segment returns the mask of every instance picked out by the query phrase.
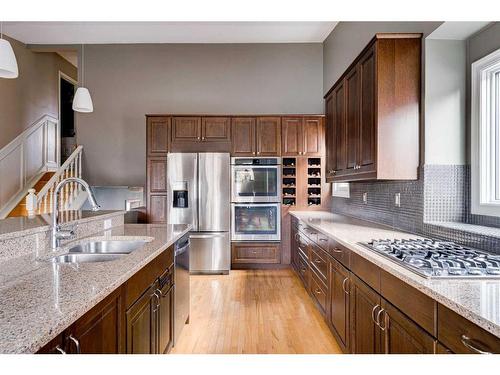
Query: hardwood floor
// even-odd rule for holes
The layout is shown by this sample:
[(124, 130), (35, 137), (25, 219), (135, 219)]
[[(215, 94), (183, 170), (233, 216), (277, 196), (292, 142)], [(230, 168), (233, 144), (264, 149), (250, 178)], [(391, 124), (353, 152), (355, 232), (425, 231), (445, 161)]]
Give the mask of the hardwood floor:
[(323, 319), (292, 269), (279, 270), (232, 270), (229, 275), (212, 276), (204, 275), (191, 276), (191, 308), (190, 323), (184, 327), (180, 339), (172, 353), (177, 354), (192, 353), (247, 354), (342, 353)]

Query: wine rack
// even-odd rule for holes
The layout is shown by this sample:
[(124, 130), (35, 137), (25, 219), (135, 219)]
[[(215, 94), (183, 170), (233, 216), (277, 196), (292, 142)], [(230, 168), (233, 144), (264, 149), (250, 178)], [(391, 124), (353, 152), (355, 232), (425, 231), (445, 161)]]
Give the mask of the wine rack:
[(283, 163), (282, 180), (282, 201), (283, 205), (290, 206), (296, 206), (297, 178), (297, 162), (296, 158), (283, 158), (282, 163)]
[(322, 194), (321, 187), (321, 162), (322, 162), (321, 158), (307, 158), (307, 202), (308, 206), (321, 206), (321, 198)]

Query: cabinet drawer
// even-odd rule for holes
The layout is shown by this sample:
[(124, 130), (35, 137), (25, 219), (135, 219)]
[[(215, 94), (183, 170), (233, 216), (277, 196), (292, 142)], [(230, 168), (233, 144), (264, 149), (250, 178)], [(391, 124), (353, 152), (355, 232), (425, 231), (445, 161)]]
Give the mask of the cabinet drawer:
[(318, 247), (312, 244), (310, 255), (310, 264), (313, 269), (318, 275), (323, 283), (327, 284), (328, 264), (328, 259), (325, 253)]
[(459, 354), (487, 352), (492, 353), (500, 353), (500, 339), (444, 306), (438, 304), (438, 337), (439, 341), (453, 352)]
[(323, 314), (325, 314), (326, 310), (327, 302), (327, 291), (325, 286), (317, 277), (313, 271), (310, 276), (311, 276), (309, 281), (310, 285), (309, 289), (311, 294), (320, 306)]
[(326, 235), (320, 232), (318, 232), (317, 237), (317, 243), (319, 247), (328, 252), (330, 245), (330, 238)]
[(367, 284), (373, 289), (379, 293), (380, 293), (380, 268), (374, 264), (355, 253), (351, 251), (350, 256), (350, 268), (353, 273), (358, 276), (361, 280)]
[(309, 272), (309, 268), (307, 260), (301, 255), (299, 255), (298, 258), (298, 273), (301, 278), (306, 286), (310, 283), (308, 283)]
[(313, 242), (317, 243), (318, 241), (318, 231), (315, 230), (308, 226), (307, 226), (303, 229), (303, 233)]
[(329, 243), (329, 247), (328, 251), (330, 255), (345, 266), (345, 267), (350, 268), (350, 255), (351, 251), (336, 241), (332, 239), (330, 239)]
[(280, 263), (280, 248), (279, 244), (250, 244), (242, 243), (240, 244), (234, 243), (232, 247), (232, 263), (248, 263), (252, 264), (259, 263)]

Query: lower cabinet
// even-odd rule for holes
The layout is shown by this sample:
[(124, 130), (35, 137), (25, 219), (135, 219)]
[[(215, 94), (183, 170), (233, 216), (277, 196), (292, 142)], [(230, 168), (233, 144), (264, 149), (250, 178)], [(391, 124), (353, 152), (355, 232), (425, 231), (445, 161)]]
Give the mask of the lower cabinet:
[(328, 315), (329, 322), (333, 330), (339, 344), (344, 352), (349, 352), (349, 304), (350, 300), (349, 283), (349, 271), (338, 262), (333, 259), (332, 258), (329, 264), (330, 270), (330, 297)]
[(232, 268), (239, 268), (245, 265), (280, 264), (281, 258), (280, 243), (270, 243), (248, 242), (232, 242), (231, 257)]
[(158, 352), (157, 337), (157, 322), (158, 320), (157, 316), (159, 295), (155, 294), (158, 285), (152, 284), (144, 293), (126, 312), (126, 335), (127, 339), (126, 354), (153, 354)]
[(174, 290), (173, 285), (169, 284), (159, 290), (159, 304), (157, 317), (158, 331), (158, 354), (165, 354), (169, 352), (173, 345), (173, 337), (174, 331), (173, 327), (174, 315)]

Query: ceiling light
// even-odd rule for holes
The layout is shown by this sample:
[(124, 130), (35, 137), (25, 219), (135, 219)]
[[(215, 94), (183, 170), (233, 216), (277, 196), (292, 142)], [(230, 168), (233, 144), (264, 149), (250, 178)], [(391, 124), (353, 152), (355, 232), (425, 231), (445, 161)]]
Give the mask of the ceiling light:
[(10, 79), (18, 77), (18, 67), (16, 58), (13, 50), (11, 45), (8, 40), (3, 39), (3, 28), (2, 30), (3, 23), (0, 22), (0, 78), (6, 78)]
[(78, 87), (73, 100), (72, 109), (77, 112), (88, 113), (93, 112), (93, 103), (88, 89), (84, 87), (84, 47), (82, 44), (82, 56), (81, 73), (82, 79), (80, 88)]

